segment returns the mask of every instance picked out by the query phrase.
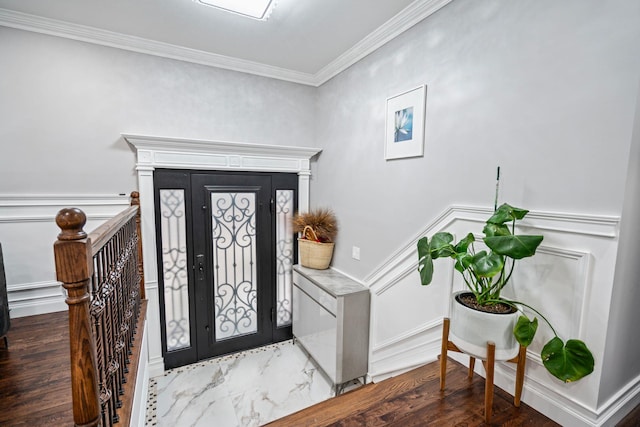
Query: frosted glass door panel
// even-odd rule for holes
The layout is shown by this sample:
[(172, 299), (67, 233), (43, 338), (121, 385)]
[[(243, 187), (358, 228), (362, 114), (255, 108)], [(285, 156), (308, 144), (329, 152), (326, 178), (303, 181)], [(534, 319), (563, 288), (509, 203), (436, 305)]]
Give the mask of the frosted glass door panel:
[(167, 340), (166, 347), (169, 351), (190, 347), (189, 303), (186, 236), (185, 202), (183, 189), (161, 189), (159, 193), (160, 197), (160, 216), (162, 243), (162, 262), (164, 286), (165, 328)]
[(276, 190), (276, 276), (277, 298), (277, 327), (287, 326), (291, 324), (292, 280), (292, 272), (294, 251), (293, 230), (292, 221), (294, 210), (294, 190)]
[(218, 341), (257, 332), (257, 285), (256, 252), (256, 193), (225, 193), (211, 192), (212, 248), (214, 269), (213, 274), (215, 317), (215, 339)]

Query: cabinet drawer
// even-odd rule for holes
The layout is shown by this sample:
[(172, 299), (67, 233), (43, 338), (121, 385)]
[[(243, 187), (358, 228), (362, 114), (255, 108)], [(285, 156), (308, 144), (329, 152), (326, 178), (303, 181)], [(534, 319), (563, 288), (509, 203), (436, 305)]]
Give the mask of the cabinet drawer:
[(298, 273), (299, 272), (293, 271), (293, 279), (294, 285), (304, 292), (312, 299), (323, 307), (335, 316), (337, 312), (337, 299), (331, 295), (308, 279)]

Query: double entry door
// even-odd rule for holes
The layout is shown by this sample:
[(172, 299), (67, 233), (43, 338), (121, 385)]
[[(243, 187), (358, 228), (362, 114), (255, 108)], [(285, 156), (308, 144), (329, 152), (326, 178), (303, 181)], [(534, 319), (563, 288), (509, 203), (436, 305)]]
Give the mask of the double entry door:
[(157, 169), (154, 173), (156, 229), (163, 353), (166, 368), (177, 367), (204, 359), (284, 340), (291, 338), (291, 310), (292, 266), (296, 261), (297, 247), (290, 221), (297, 206), (297, 175), (282, 173), (249, 173), (166, 170)]

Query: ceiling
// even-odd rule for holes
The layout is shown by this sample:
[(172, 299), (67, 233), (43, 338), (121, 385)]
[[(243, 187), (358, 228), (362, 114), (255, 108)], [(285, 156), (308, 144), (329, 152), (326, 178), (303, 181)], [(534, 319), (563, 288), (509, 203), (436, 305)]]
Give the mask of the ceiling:
[(361, 58), (447, 4), (452, 0), (278, 0), (268, 20), (262, 21), (251, 19), (200, 4), (193, 0), (0, 0), (0, 25), (29, 30), (178, 59), (313, 85), (320, 85)]

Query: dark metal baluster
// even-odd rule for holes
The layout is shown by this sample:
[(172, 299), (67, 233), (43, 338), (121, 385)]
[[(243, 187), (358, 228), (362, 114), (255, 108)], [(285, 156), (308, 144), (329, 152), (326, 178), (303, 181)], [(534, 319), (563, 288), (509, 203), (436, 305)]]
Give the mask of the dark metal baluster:
[(104, 425), (110, 425), (116, 410), (109, 369), (111, 356), (111, 349), (109, 337), (109, 322), (108, 315), (110, 307), (108, 296), (109, 288), (109, 273), (107, 256), (104, 246), (96, 255), (100, 264), (100, 294), (102, 299), (103, 309), (101, 316), (101, 335), (99, 339), (101, 342), (104, 359), (102, 369), (103, 369), (104, 383), (105, 413)]

